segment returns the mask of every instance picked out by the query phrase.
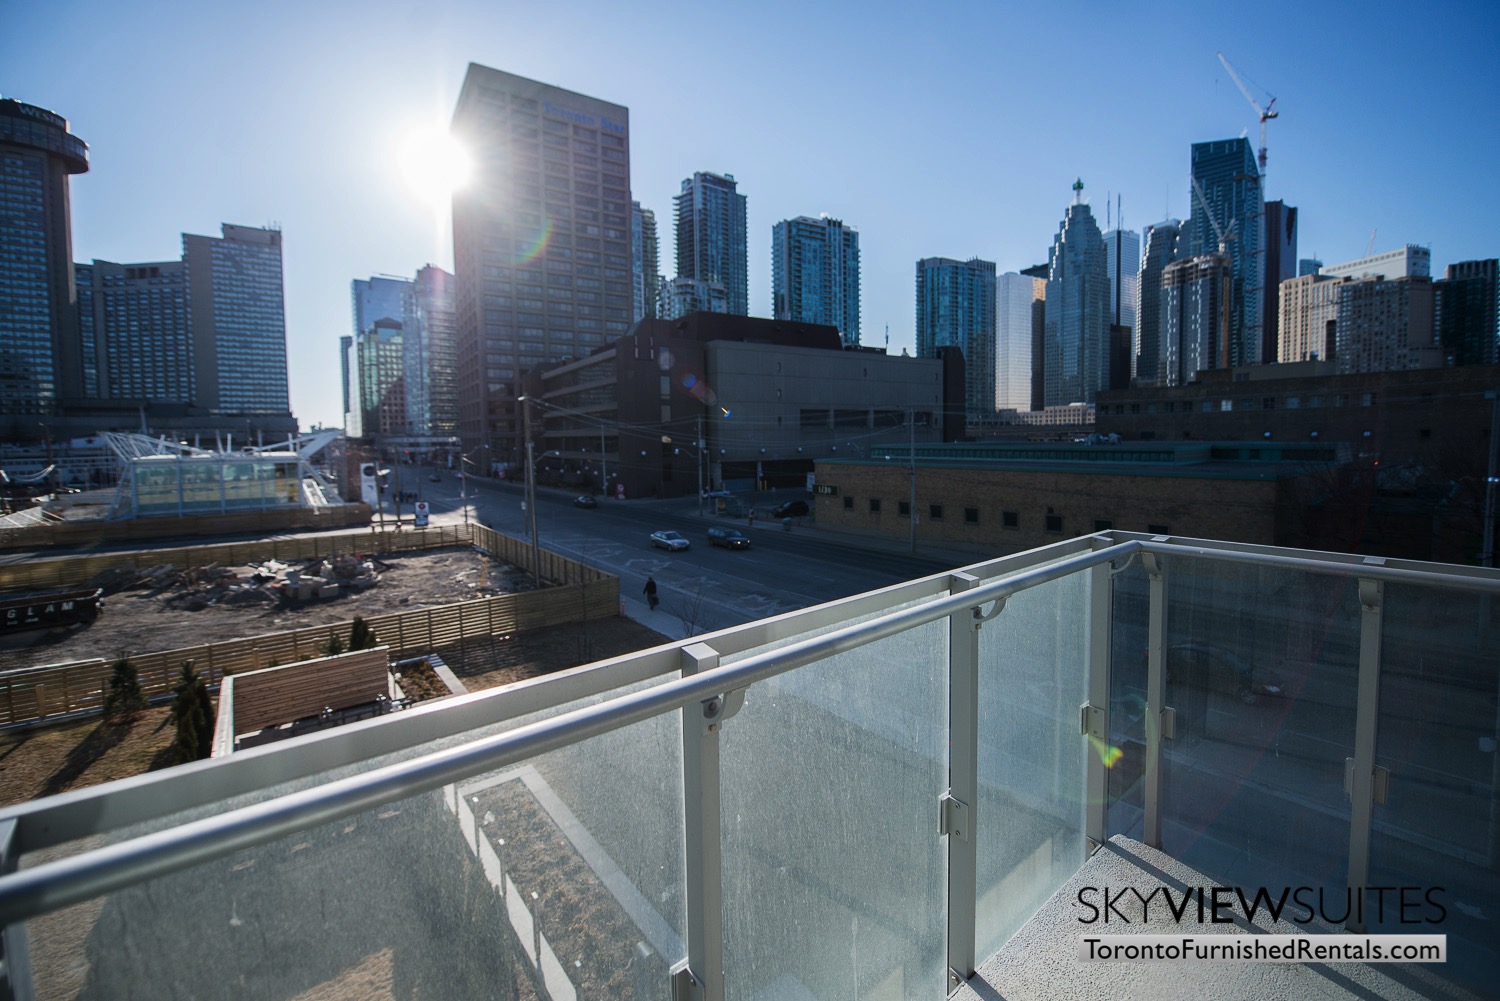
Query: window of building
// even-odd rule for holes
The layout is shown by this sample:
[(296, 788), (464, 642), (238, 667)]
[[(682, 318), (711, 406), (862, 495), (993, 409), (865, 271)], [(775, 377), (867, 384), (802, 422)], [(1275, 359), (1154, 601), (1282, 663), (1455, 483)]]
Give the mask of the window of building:
[(870, 513), (875, 514), (880, 513), (881, 503), (879, 498), (870, 498), (868, 504)]
[(898, 501), (898, 517), (910, 517), (910, 502), (902, 500), (904, 501)]
[(1131, 414), (1139, 414), (1141, 411), (1141, 405), (1138, 403), (1132, 403), (1129, 405)]
[(1232, 412), (1233, 408), (1233, 401), (1229, 399), (1224, 399), (1220, 401), (1220, 412)]
[(979, 524), (979, 509), (974, 507), (966, 507), (964, 510), (964, 516), (965, 524), (974, 525)]
[(1274, 397), (1264, 397), (1261, 404), (1263, 410), (1271, 410), (1275, 409), (1275, 401)]
[(846, 511), (852, 511), (854, 507), (854, 497), (846, 495), (843, 499), (843, 509)]
[(1365, 393), (1361, 394), (1361, 407), (1369, 407), (1374, 405), (1375, 401), (1375, 394), (1373, 393)]
[(1148, 534), (1157, 535), (1169, 535), (1170, 531), (1168, 526), (1160, 524), (1148, 524), (1146, 530)]
[(1113, 530), (1113, 524), (1112, 520), (1106, 519), (1094, 519), (1094, 532), (1101, 532)]
[(1002, 511), (1002, 527), (1005, 529), (1019, 529), (1019, 514), (1015, 511)]
[(1211, 412), (1214, 408), (1213, 400), (1202, 400), (1202, 411), (1206, 413)]
[(942, 520), (943, 516), (943, 505), (939, 504), (931, 504), (929, 507), (929, 516), (931, 520)]
[(1045, 516), (1045, 532), (1053, 534), (1060, 534), (1063, 530), (1063, 519), (1061, 515), (1049, 514)]
[(1299, 409), (1301, 405), (1300, 397), (1296, 396), (1290, 396), (1286, 398), (1285, 405), (1285, 409)]
[(1166, 401), (1164, 404), (1165, 412), (1170, 414), (1175, 412), (1175, 401)]

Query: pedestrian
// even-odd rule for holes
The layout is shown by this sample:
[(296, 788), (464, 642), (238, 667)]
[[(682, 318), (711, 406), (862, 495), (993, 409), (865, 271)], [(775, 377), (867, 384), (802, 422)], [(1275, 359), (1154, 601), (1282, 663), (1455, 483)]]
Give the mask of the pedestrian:
[(753, 527), (755, 512), (754, 508), (749, 508), (747, 516), (747, 527)]
[(643, 591), (647, 598), (648, 604), (651, 610), (655, 610), (658, 604), (657, 585), (653, 578), (648, 576)]

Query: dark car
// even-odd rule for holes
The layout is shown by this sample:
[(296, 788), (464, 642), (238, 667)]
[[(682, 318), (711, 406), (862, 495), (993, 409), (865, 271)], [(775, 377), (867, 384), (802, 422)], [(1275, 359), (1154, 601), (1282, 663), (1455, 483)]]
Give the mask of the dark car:
[(800, 500), (791, 500), (783, 503), (775, 508), (772, 513), (772, 517), (777, 519), (793, 517), (807, 516), (810, 512), (808, 502)]
[(750, 547), (750, 540), (736, 529), (721, 527), (712, 527), (707, 531), (707, 536), (711, 545), (734, 549), (744, 549)]
[(1204, 643), (1189, 642), (1171, 646), (1166, 651), (1166, 679), (1200, 688), (1232, 694), (1245, 704), (1254, 704), (1261, 695), (1283, 695), (1283, 687), (1279, 681), (1261, 675), (1242, 657), (1230, 650)]
[(573, 502), (574, 507), (592, 509), (597, 507), (597, 502), (594, 496), (587, 494), (577, 496)]

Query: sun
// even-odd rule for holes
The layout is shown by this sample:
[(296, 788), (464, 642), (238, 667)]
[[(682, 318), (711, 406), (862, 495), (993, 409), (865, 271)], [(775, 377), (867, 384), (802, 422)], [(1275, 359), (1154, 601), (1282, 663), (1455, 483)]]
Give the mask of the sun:
[(469, 182), (472, 172), (472, 161), (466, 148), (442, 126), (432, 125), (413, 131), (402, 142), (398, 160), (401, 172), (407, 184), (423, 199), (435, 203), (446, 203), (455, 192), (463, 188)]

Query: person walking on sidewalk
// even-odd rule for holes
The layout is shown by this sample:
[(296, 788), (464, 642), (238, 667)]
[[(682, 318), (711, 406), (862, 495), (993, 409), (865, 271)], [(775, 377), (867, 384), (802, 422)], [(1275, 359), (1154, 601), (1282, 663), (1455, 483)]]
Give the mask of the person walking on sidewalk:
[(648, 576), (644, 586), (643, 591), (646, 596), (650, 609), (654, 612), (659, 602), (657, 591), (657, 585), (653, 578)]

